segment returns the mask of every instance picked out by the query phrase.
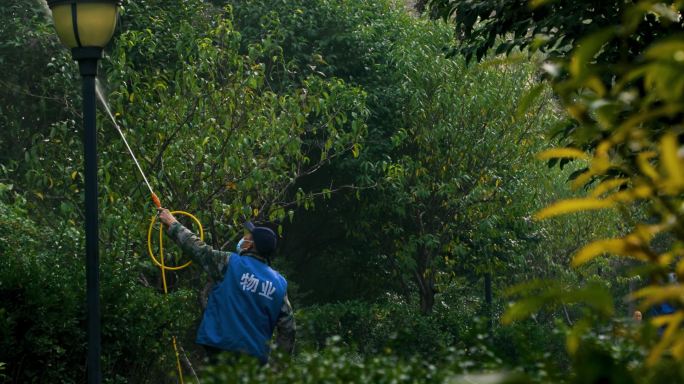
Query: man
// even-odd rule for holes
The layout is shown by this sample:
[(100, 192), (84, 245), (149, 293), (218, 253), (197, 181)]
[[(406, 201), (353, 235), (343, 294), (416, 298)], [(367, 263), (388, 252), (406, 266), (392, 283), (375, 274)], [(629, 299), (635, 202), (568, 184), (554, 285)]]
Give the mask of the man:
[(167, 209), (159, 208), (159, 220), (166, 225), (169, 236), (174, 239), (183, 251), (206, 270), (215, 284), (209, 296), (206, 308), (197, 333), (196, 343), (204, 346), (211, 360), (215, 360), (217, 354), (224, 351), (229, 351), (236, 355), (246, 354), (258, 358), (262, 364), (267, 363), (269, 354), (269, 343), (275, 327), (277, 328), (276, 343), (277, 348), (291, 354), (294, 346), (295, 326), (292, 308), (287, 297), (287, 282), (279, 273), (270, 267), (270, 261), (277, 244), (277, 237), (273, 231), (266, 227), (258, 227), (249, 222), (244, 225), (247, 231), (238, 244), (235, 253), (215, 250), (178, 222)]

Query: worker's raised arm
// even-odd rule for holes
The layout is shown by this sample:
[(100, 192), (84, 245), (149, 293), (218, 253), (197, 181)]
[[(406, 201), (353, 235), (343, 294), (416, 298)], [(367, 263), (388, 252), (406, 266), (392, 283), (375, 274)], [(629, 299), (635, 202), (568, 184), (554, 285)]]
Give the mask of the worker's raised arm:
[(213, 280), (217, 281), (221, 279), (223, 270), (228, 263), (230, 253), (215, 250), (204, 242), (191, 231), (178, 222), (167, 209), (160, 209), (159, 218), (167, 227), (167, 233), (194, 262), (200, 264)]

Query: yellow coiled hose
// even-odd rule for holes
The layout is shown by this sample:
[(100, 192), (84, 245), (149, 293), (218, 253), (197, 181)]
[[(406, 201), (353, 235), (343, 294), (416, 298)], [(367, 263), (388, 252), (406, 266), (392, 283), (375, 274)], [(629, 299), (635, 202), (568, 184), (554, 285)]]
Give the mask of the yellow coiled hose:
[[(166, 271), (173, 271), (180, 270), (187, 267), (193, 263), (189, 261), (184, 264), (177, 266), (168, 266), (164, 264), (163, 243), (163, 225), (159, 225), (159, 257), (157, 258), (154, 253), (152, 247), (152, 235), (157, 218), (155, 214), (151, 220), (148, 231), (148, 251), (153, 263), (159, 267), (161, 271), (164, 293), (168, 294), (167, 284), (165, 274)], [(170, 214), (185, 216), (190, 218), (197, 224), (199, 231), (200, 239), (204, 241), (204, 235), (203, 228), (199, 219), (190, 213), (183, 211), (174, 211)], [(181, 384), (183, 384), (183, 377), (179, 354), (177, 346), (176, 338), (174, 335), (172, 338), (177, 363), (177, 367)]]

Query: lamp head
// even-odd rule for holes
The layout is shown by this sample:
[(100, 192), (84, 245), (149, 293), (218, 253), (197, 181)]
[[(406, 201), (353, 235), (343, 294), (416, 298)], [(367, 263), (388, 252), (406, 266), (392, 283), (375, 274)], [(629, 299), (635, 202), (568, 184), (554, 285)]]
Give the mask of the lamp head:
[(115, 30), (118, 6), (121, 5), (121, 0), (47, 0), (48, 5), (51, 9), (56, 31), (63, 44), (70, 48), (96, 47), (103, 48), (110, 40)]

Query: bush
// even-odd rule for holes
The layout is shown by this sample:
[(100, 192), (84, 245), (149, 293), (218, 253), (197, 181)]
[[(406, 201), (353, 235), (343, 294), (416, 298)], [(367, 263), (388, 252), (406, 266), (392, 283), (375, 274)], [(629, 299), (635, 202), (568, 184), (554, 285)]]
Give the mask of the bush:
[[(21, 202), (7, 204), (0, 201), (0, 311), (0, 360), (4, 366), (4, 374), (13, 382), (52, 382), (73, 383), (85, 381), (86, 334), (84, 250), (82, 231), (67, 224), (58, 224), (53, 227), (39, 227), (30, 219)], [(142, 286), (138, 280), (138, 272), (128, 263), (115, 262), (115, 258), (103, 257), (101, 262), (102, 346), (102, 373), (107, 382), (160, 382), (176, 364), (171, 343), (171, 335), (190, 327), (194, 316), (192, 295), (186, 292), (177, 292), (164, 299), (155, 289)]]
[[(252, 361), (244, 361), (240, 364), (222, 365), (207, 368), (202, 378), (202, 383), (226, 383), (231, 382), (254, 383), (344, 383), (448, 383), (461, 384), (479, 382), (476, 378), (461, 376), (464, 371), (458, 354), (452, 353), (441, 364), (434, 364), (426, 361), (417, 356), (402, 358), (389, 354), (379, 354), (375, 356), (360, 356), (347, 348), (338, 346), (337, 339), (331, 339), (330, 344), (318, 352), (305, 352), (292, 361), (280, 360), (270, 367), (259, 367)], [(530, 383), (529, 379), (518, 375), (496, 374), (489, 376), (489, 381), (503, 384)]]
[(416, 309), (404, 303), (369, 303), (358, 301), (348, 301), (339, 303), (308, 307), (298, 312), (299, 336), (298, 346), (305, 350), (322, 350), (331, 337), (339, 337), (341, 344), (353, 348), (362, 354), (369, 355), (380, 353), (391, 353), (398, 356), (408, 357), (418, 355), (432, 361), (454, 344), (455, 337), (437, 317), (421, 315)]

